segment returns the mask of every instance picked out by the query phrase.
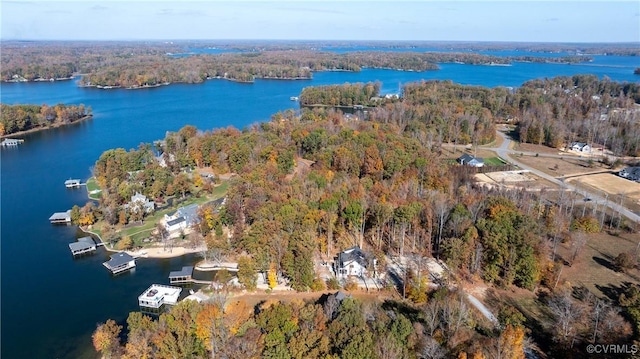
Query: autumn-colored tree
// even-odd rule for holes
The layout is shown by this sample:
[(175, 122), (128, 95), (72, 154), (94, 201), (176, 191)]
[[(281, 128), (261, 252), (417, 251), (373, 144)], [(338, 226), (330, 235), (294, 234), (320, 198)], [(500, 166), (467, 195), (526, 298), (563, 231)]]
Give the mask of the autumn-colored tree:
[(272, 289), (276, 287), (278, 283), (277, 282), (277, 274), (275, 264), (271, 263), (269, 270), (267, 274), (267, 279), (269, 288)]
[(197, 315), (195, 319), (195, 334), (205, 345), (206, 349), (211, 353), (211, 357), (214, 358), (221, 352), (229, 336), (228, 330), (223, 323), (223, 312), (219, 305), (213, 304), (205, 304), (202, 310)]
[(116, 325), (118, 324), (114, 321), (110, 319), (103, 324), (98, 325), (92, 336), (92, 340), (95, 350), (101, 353), (106, 358), (117, 357), (121, 349), (120, 344), (119, 336), (122, 326)]

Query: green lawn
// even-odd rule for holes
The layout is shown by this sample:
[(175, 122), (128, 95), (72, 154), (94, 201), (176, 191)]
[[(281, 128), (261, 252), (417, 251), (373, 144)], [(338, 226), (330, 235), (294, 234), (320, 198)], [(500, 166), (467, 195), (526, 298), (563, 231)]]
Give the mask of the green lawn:
[(485, 165), (494, 166), (501, 166), (506, 164), (503, 160), (497, 157), (490, 157), (488, 158), (484, 158), (484, 161)]
[[(139, 226), (135, 226), (123, 229), (118, 232), (120, 237), (129, 236), (133, 241), (135, 246), (146, 246), (150, 245), (141, 241), (149, 237), (155, 228), (157, 223), (168, 213), (175, 210), (180, 207), (187, 206), (194, 203), (200, 205), (220, 198), (226, 195), (229, 185), (229, 181), (225, 181), (213, 189), (211, 194), (202, 195), (198, 197), (194, 196), (188, 198), (184, 201), (171, 207), (153, 213), (145, 218), (143, 224)], [(87, 180), (87, 190), (91, 199), (100, 200), (101, 192), (91, 193), (93, 191), (101, 191), (95, 178), (92, 177)], [(102, 221), (95, 224), (92, 231), (101, 236), (104, 223)]]
[(101, 196), (101, 190), (97, 183), (96, 178), (92, 177), (87, 180), (86, 185), (89, 198), (95, 200), (99, 200)]
[(144, 219), (143, 225), (127, 228), (119, 232), (120, 236), (130, 236), (134, 243), (134, 246), (144, 246), (149, 244), (143, 243), (142, 240), (150, 237), (152, 232), (155, 228), (157, 223), (164, 217), (164, 215), (175, 210), (180, 207), (187, 206), (195, 203), (199, 205), (215, 200), (222, 197), (226, 194), (229, 184), (227, 180), (212, 190), (212, 194), (209, 194), (198, 197), (191, 197), (176, 205), (159, 211), (156, 211), (152, 214)]

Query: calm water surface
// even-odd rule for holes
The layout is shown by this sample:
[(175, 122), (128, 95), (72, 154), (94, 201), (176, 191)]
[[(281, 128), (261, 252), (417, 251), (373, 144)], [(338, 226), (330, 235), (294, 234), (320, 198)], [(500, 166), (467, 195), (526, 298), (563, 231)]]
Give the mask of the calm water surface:
[(188, 123), (207, 130), (232, 125), (241, 128), (256, 122), (268, 120), (273, 113), (297, 106), (288, 98), (298, 95), (304, 86), (381, 80), (383, 93), (397, 93), (399, 86), (408, 82), (432, 79), (448, 79), (465, 84), (491, 86), (518, 86), (528, 79), (589, 73), (619, 81), (638, 81), (639, 77), (632, 74), (634, 67), (640, 67), (639, 58), (596, 56), (593, 63), (573, 65), (517, 63), (510, 67), (442, 64), (440, 71), (410, 72), (383, 70), (365, 70), (359, 73), (332, 72), (316, 73), (311, 81), (258, 80), (252, 85), (216, 80), (197, 85), (177, 85), (141, 90), (102, 90), (77, 87), (74, 82), (1, 84), (2, 103), (83, 104), (93, 107), (94, 119), (67, 127), (24, 136), (26, 142), (18, 147), (0, 150), (1, 270), (1, 358), (97, 358), (91, 346), (90, 335), (97, 324), (111, 317), (123, 325), (129, 312), (137, 309), (137, 296), (152, 283), (166, 284), (168, 272), (196, 262), (195, 256), (163, 260), (139, 259), (135, 272), (112, 277), (101, 264), (109, 258), (102, 248), (93, 256), (73, 259), (67, 245), (80, 235), (73, 226), (51, 226), (47, 219), (53, 212), (66, 210), (75, 204), (82, 205), (87, 201), (85, 189), (66, 190), (62, 182), (71, 177), (86, 180), (90, 175), (90, 168), (104, 150), (120, 147), (127, 149), (164, 137), (166, 131), (176, 131)]

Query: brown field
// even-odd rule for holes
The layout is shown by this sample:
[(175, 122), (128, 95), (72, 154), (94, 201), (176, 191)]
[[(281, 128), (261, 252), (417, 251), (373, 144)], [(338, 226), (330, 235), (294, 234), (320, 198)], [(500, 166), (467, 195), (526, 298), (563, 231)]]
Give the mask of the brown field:
[(631, 199), (640, 200), (640, 183), (634, 182), (620, 177), (611, 173), (603, 173), (601, 174), (594, 174), (577, 177), (567, 180), (570, 181), (577, 181), (593, 187), (610, 194), (623, 194)]
[[(575, 286), (584, 286), (596, 295), (601, 296), (605, 295), (608, 288), (618, 288), (624, 283), (629, 282), (640, 285), (640, 270), (636, 269), (630, 270), (626, 273), (616, 272), (612, 264), (613, 259), (622, 252), (632, 252), (636, 250), (640, 242), (640, 233), (622, 233), (619, 237), (603, 233), (588, 235), (587, 244), (572, 267), (564, 266), (561, 276), (561, 281), (566, 281)], [(560, 256), (568, 256), (570, 249), (570, 243), (560, 245), (558, 252)]]
[(563, 154), (559, 149), (546, 146), (542, 145), (538, 145), (527, 143), (521, 143), (514, 141), (512, 146), (514, 151), (533, 152), (537, 153), (556, 154)]
[[(609, 170), (609, 166), (605, 166), (594, 160), (593, 167), (589, 167), (587, 159), (567, 157), (560, 158), (544, 157), (526, 156), (510, 155), (516, 160), (532, 167), (555, 177), (560, 177), (564, 176)], [(555, 168), (556, 164), (558, 167), (557, 171)]]
[(573, 184), (600, 195), (604, 196), (608, 194), (608, 199), (617, 203), (623, 202), (624, 206), (635, 212), (640, 211), (640, 183), (634, 182), (617, 176), (611, 173), (602, 173), (598, 174), (586, 175), (568, 179)]

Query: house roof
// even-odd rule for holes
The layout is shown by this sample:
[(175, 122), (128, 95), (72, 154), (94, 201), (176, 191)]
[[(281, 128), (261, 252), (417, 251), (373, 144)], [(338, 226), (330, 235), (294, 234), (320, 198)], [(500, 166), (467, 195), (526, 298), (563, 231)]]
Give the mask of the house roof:
[(458, 158), (458, 162), (462, 163), (460, 164), (479, 163), (484, 163), (483, 159), (478, 157), (475, 157), (466, 153), (464, 154)]
[(183, 266), (181, 270), (179, 271), (171, 271), (169, 275), (169, 278), (181, 277), (190, 276), (192, 275), (194, 267), (192, 266)]
[(345, 263), (355, 261), (365, 268), (368, 264), (368, 255), (364, 252), (357, 246), (356, 246), (339, 253), (338, 258), (339, 266), (343, 267)]
[(188, 226), (190, 226), (198, 222), (198, 217), (197, 213), (198, 209), (198, 205), (196, 204), (192, 204), (187, 206), (179, 208), (176, 213), (179, 217), (183, 217), (186, 221)]
[(95, 248), (95, 244), (92, 240), (91, 243), (84, 241), (77, 241), (79, 242), (74, 242), (69, 244), (69, 246), (70, 250), (74, 252), (76, 251), (80, 251), (92, 248)]
[(114, 254), (110, 256), (111, 259), (107, 262), (105, 264), (111, 268), (114, 268), (123, 265), (135, 259), (130, 255), (124, 252)]
[(174, 226), (182, 222), (184, 222), (187, 220), (183, 217), (178, 217), (178, 218), (171, 220), (167, 221), (167, 226)]

